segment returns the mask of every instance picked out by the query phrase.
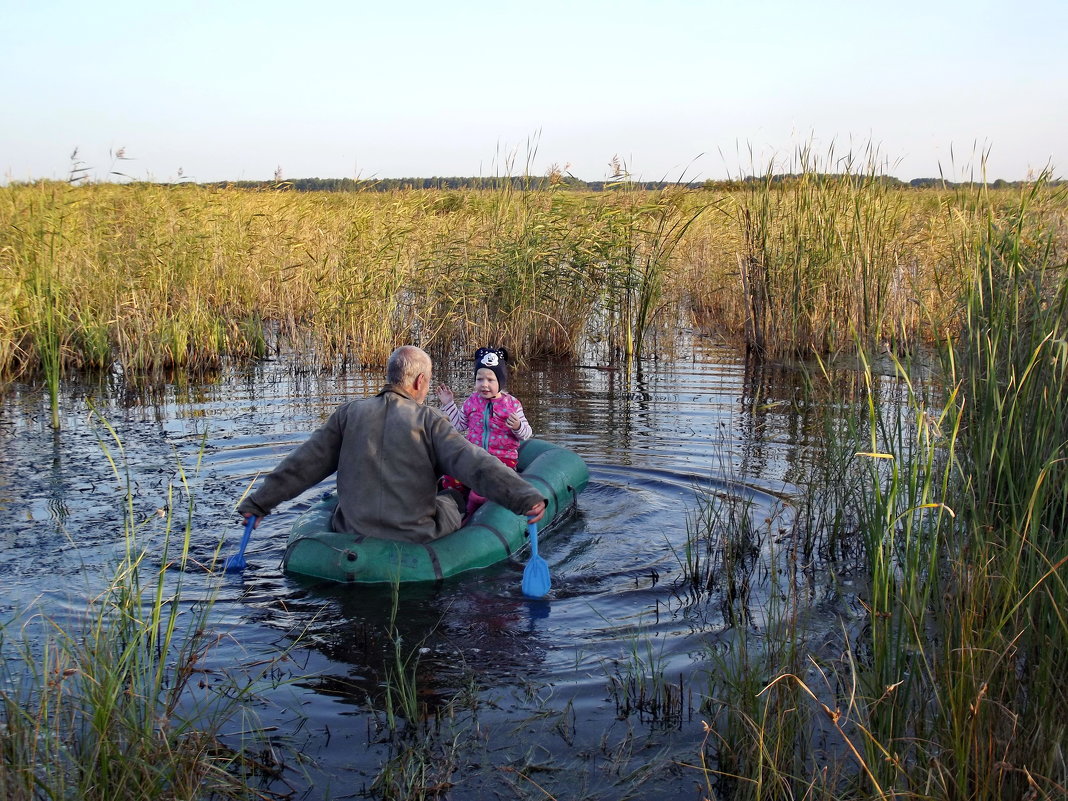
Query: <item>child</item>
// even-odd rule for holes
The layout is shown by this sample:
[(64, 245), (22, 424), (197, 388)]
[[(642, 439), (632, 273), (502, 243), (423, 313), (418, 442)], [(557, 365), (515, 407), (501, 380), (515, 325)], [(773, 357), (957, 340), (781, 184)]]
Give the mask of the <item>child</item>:
[[(457, 409), (453, 392), (445, 385), (438, 385), (437, 394), (443, 412), (460, 432), (465, 432), (469, 441), (487, 450), (513, 469), (517, 466), (519, 444), (532, 436), (532, 431), (525, 417), (522, 405), (516, 398), (505, 391), (508, 381), (507, 352), (504, 348), (481, 348), (475, 353), (474, 364), (475, 391), (466, 399), (461, 409)], [(472, 491), (468, 496), (467, 516), (486, 500)], [(454, 479), (446, 477), (444, 487), (463, 487)]]

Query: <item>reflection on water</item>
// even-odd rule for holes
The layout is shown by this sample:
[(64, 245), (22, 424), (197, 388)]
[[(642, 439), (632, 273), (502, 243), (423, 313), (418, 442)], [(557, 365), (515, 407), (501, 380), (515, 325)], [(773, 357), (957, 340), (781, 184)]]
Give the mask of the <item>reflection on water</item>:
[[(330, 484), (318, 486), (267, 518), (252, 538), (244, 574), (218, 577), (195, 570), (183, 577), (190, 598), (218, 592), (213, 622), (226, 637), (212, 655), (218, 666), (257, 661), (290, 649), (283, 677), (263, 688), (255, 710), (293, 757), (286, 779), (301, 797), (322, 798), (367, 794), (384, 761), (396, 753), (383, 729), (397, 654), (414, 677), (420, 707), (454, 733), (451, 750), (460, 797), (527, 794), (519, 767), (553, 766), (538, 782), (559, 797), (619, 798), (639, 783), (645, 796), (699, 797), (700, 775), (673, 762), (692, 763), (704, 735), (698, 718), (712, 653), (735, 626), (762, 627), (763, 589), (728, 587), (713, 569), (701, 589), (682, 582), (688, 520), (711, 499), (738, 501), (765, 532), (788, 526), (798, 489), (813, 467), (823, 414), (802, 390), (800, 371), (757, 366), (731, 350), (695, 341), (684, 355), (631, 372), (565, 365), (535, 366), (512, 377), (536, 435), (574, 449), (588, 462), (592, 479), (576, 510), (542, 539), (541, 552), (552, 570), (553, 590), (548, 601), (529, 602), (520, 592), (524, 557), (434, 585), (404, 587), (395, 603), (389, 588), (336, 587), (289, 578), (278, 569), (288, 527)], [(53, 434), (41, 394), (16, 387), (0, 406), (0, 572), (7, 590), (0, 609), (4, 617), (42, 593), (60, 615), (74, 612), (122, 546), (121, 508), (128, 496), (150, 546), (158, 549), (171, 512), (181, 528), (191, 514), (195, 559), (210, 564), (223, 537), (222, 556), (235, 547), (241, 531), (233, 510), (239, 496), (346, 399), (376, 392), (382, 380), (378, 372), (325, 373), (285, 362), (269, 362), (202, 380), (137, 391), (119, 379), (68, 388), (63, 400), (64, 428)], [(836, 596), (813, 579), (807, 597), (814, 626), (830, 624)], [(470, 386), (467, 359), (435, 368), (459, 395)], [(737, 594), (745, 590), (748, 613), (737, 618)], [(653, 696), (672, 705), (672, 714), (657, 714)], [(756, 543), (754, 566), (773, 541)]]

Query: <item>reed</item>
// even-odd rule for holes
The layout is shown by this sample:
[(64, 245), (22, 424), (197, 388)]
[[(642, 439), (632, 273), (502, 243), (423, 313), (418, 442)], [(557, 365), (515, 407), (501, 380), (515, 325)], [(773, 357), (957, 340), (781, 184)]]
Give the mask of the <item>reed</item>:
[[(854, 341), (901, 352), (961, 329), (963, 289), (975, 278), (961, 254), (981, 240), (984, 211), (971, 199), (950, 191), (889, 188), (872, 162), (830, 153), (820, 159), (803, 149), (788, 181), (766, 169), (763, 181), (742, 183), (729, 190), (638, 190), (627, 184), (603, 193), (568, 192), (555, 185), (521, 191), (508, 181), (496, 189), (333, 193), (181, 186), (35, 183), (0, 186), (0, 378), (31, 377), (83, 369), (211, 369), (224, 358), (256, 358), (284, 347), (300, 349), (321, 365), (380, 363), (396, 344), (413, 341), (439, 353), (495, 341), (523, 358), (589, 356), (611, 361), (651, 355), (663, 346), (686, 316), (771, 356), (852, 349)], [(1037, 205), (1063, 244), (1067, 202), (1042, 186)], [(1001, 221), (1011, 212), (1010, 190), (989, 190), (986, 207)]]
[(64, 222), (72, 204), (66, 184), (56, 184), (48, 194), (36, 198), (32, 213), (21, 226), (12, 226), (11, 244), (3, 251), (11, 260), (5, 284), (7, 307), (3, 316), (3, 326), (8, 339), (3, 355), (12, 372), (17, 374), (24, 364), (38, 364), (48, 398), (52, 428), (59, 429), (59, 390), (70, 327), (65, 317), (65, 295), (68, 290), (60, 270), (59, 257), (65, 249)]
[[(161, 521), (164, 530), (148, 532), (134, 522), (132, 492), (127, 488), (124, 523), (125, 551), (106, 587), (89, 600), (85, 615), (74, 624), (60, 624), (42, 612), (25, 612), (19, 631), (12, 620), (0, 632), (3, 674), (0, 683), (0, 793), (6, 799), (70, 798), (99, 799), (247, 798), (256, 794), (247, 787), (245, 773), (253, 763), (244, 758), (241, 746), (226, 745), (221, 728), (238, 715), (247, 696), (249, 683), (227, 678), (208, 688), (198, 680), (201, 665), (215, 641), (206, 625), (211, 603), (197, 604), (191, 612), (181, 599), (183, 568), (190, 564), (190, 525), (178, 529), (169, 515)], [(150, 534), (163, 542), (158, 564), (142, 543)], [(113, 461), (118, 479), (125, 481), (120, 462)]]
[(390, 615), (386, 628), (390, 646), (384, 667), (383, 700), (389, 751), (372, 783), (372, 788), (382, 799), (433, 799), (447, 796), (453, 786), (452, 777), (459, 769), (460, 755), (469, 736), (467, 724), (460, 712), (465, 709), (473, 715), (477, 707), (474, 687), (459, 693), (435, 711), (428, 709), (422, 680), (419, 674), (419, 654), (425, 639), (406, 645), (397, 625), (397, 616), (400, 605), (400, 584), (392, 583)]
[[(1065, 333), (1068, 291), (1064, 262), (1044, 203), (1061, 202), (1036, 185), (1009, 208), (984, 193), (958, 201), (988, 211), (988, 228), (978, 241), (962, 240), (958, 259), (976, 272), (966, 286), (961, 336), (946, 345), (944, 381), (914, 385), (905, 363), (897, 362), (894, 381), (878, 380), (866, 358), (861, 363), (862, 390), (841, 396), (839, 409), (852, 409), (851, 424), (832, 433), (835, 440), (853, 443), (853, 454), (829, 440), (827, 451), (842, 462), (833, 472), (846, 478), (810, 492), (832, 510), (852, 510), (846, 518), (796, 515), (795, 527), (839, 520), (857, 543), (850, 556), (829, 566), (849, 582), (857, 611), (840, 614), (840, 632), (815, 639), (789, 612), (805, 597), (806, 587), (764, 555), (772, 586), (755, 589), (769, 599), (769, 623), (759, 641), (741, 626), (732, 626), (710, 676), (707, 709), (711, 716), (701, 765), (711, 788), (741, 798), (1059, 798), (1067, 786), (1064, 670), (1068, 665), (1066, 499), (1068, 448)], [(734, 517), (704, 517), (721, 539), (745, 537)], [(762, 573), (740, 564), (741, 576), (750, 581)], [(808, 532), (794, 530), (794, 542), (813, 541)], [(772, 600), (787, 599), (777, 614)]]
[(627, 652), (607, 665), (609, 691), (615, 703), (617, 717), (624, 720), (635, 714), (640, 722), (665, 727), (681, 727), (684, 721), (692, 718), (693, 705), (692, 690), (688, 687), (684, 676), (680, 674), (677, 681), (668, 675), (666, 662), (662, 650), (655, 647), (650, 636), (644, 633), (640, 626), (627, 641)]
[[(812, 784), (805, 777), (805, 763), (813, 758), (814, 745), (808, 740), (811, 723), (805, 716), (797, 687), (784, 683), (768, 687), (768, 678), (782, 671), (801, 674), (807, 637), (799, 616), (805, 579), (798, 568), (796, 543), (780, 543), (778, 516), (761, 519), (752, 503), (737, 492), (722, 495), (698, 495), (698, 503), (688, 520), (681, 586), (691, 594), (690, 602), (711, 605), (723, 629), (708, 640), (704, 698), (700, 705), (706, 737), (699, 756), (710, 798), (787, 798)], [(731, 487), (742, 486), (732, 474)]]
[(976, 276), (967, 300), (968, 317), (965, 335), (947, 355), (947, 372), (960, 383), (966, 402), (962, 423), (962, 505), (967, 527), (953, 558), (953, 585), (946, 612), (953, 624), (946, 632), (944, 667), (955, 679), (945, 697), (938, 731), (948, 747), (938, 778), (945, 787), (984, 799), (1027, 793), (1049, 796), (1065, 792), (1068, 782), (1064, 745), (1068, 740), (1062, 712), (1068, 700), (1062, 678), (1068, 665), (1068, 571), (1068, 544), (1063, 535), (1068, 518), (1068, 349), (1068, 283), (1063, 252), (1041, 206), (1048, 201), (1038, 184), (1020, 197), (1008, 216), (989, 215), (983, 237), (971, 251)]
[(392, 660), (385, 665), (384, 702), (388, 729), (396, 736), (403, 724), (417, 730), (427, 718), (426, 710), (420, 701), (418, 678), (418, 658), (420, 642), (410, 647), (406, 646), (396, 626), (396, 617), (399, 606), (399, 582), (393, 582), (392, 587), (392, 601), (388, 632), (392, 648)]
[[(889, 189), (880, 178), (873, 153), (866, 164), (859, 164), (850, 153), (839, 158), (832, 149), (822, 158), (806, 147), (797, 154), (796, 175), (784, 181), (777, 178), (769, 164), (760, 183), (753, 183), (739, 195), (734, 212), (743, 243), (737, 258), (744, 313), (743, 329), (747, 346), (759, 354), (822, 353), (844, 349), (858, 337), (866, 347), (907, 337), (915, 316), (908, 304), (922, 289), (912, 271), (908, 251), (914, 233), (910, 229), (910, 195)], [(932, 252), (922, 253), (931, 270)]]

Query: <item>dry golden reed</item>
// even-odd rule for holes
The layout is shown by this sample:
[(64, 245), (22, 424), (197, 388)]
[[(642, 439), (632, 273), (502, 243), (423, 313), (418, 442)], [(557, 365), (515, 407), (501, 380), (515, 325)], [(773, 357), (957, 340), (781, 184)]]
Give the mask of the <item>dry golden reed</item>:
[[(726, 192), (680, 188), (649, 192), (625, 187), (595, 194), (545, 190), (414, 190), (355, 193), (268, 191), (186, 185), (33, 183), (0, 187), (0, 378), (122, 366), (126, 370), (211, 368), (227, 357), (254, 357), (294, 347), (318, 363), (380, 363), (395, 345), (412, 341), (439, 352), (491, 341), (509, 347), (523, 358), (593, 356), (608, 361), (642, 355), (649, 332), (697, 322), (771, 356), (851, 348), (854, 341), (905, 348), (958, 329), (969, 272), (961, 255), (974, 245), (988, 215), (1011, 205), (1019, 190), (960, 192), (892, 188), (870, 174), (827, 175), (810, 170), (783, 181), (770, 175)], [(1065, 205), (1050, 202), (1044, 211), (1064, 229)]]

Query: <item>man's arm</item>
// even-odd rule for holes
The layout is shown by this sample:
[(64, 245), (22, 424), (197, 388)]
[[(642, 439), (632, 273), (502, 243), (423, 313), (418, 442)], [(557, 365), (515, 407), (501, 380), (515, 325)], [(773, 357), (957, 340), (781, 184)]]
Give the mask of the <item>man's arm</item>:
[(517, 473), (487, 451), (470, 443), (451, 426), (443, 416), (435, 415), (436, 419), (431, 421), (431, 436), (436, 456), (436, 468), (440, 474), (451, 475), (479, 494), (520, 515), (538, 514), (544, 511), (535, 509), (539, 503), (544, 504), (543, 495)]
[(279, 504), (292, 498), (336, 472), (343, 435), (343, 411), (347, 407), (342, 406), (332, 414), (326, 423), (314, 432), (308, 439), (289, 454), (266, 476), (259, 487), (239, 504), (238, 512), (243, 514), (250, 513), (260, 517), (266, 515)]

